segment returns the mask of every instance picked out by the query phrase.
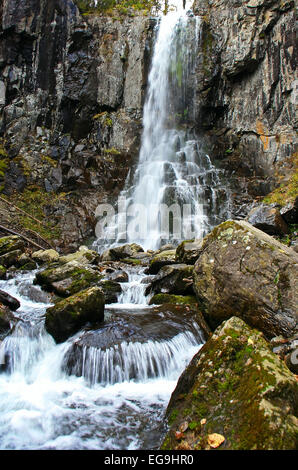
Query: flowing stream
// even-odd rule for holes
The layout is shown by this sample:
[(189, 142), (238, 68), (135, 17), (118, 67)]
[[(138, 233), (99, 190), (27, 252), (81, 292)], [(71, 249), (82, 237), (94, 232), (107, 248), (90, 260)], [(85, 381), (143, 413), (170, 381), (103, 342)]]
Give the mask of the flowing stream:
[[(146, 296), (143, 269), (129, 268), (129, 281), (123, 284), (117, 304), (106, 305), (104, 325), (97, 330), (83, 330), (59, 346), (44, 329), (44, 315), (49, 302), (42, 291), (32, 284), (35, 273), (25, 273), (7, 281), (0, 281), (0, 288), (19, 299), (22, 305), (15, 314), (19, 319), (11, 334), (0, 341), (0, 449), (157, 449), (165, 432), (163, 417), (168, 401), (181, 373), (203, 342), (203, 336), (195, 321), (182, 307), (148, 307)], [(222, 187), (219, 173), (204, 152), (194, 134), (185, 124), (194, 110), (194, 99), (195, 59), (200, 41), (200, 19), (188, 16), (183, 10), (161, 18), (155, 44), (144, 112), (144, 129), (139, 162), (135, 172), (131, 176), (122, 195), (139, 207), (150, 208), (150, 223), (143, 237), (132, 224), (128, 231), (128, 241), (139, 242), (146, 248), (157, 248), (162, 241), (177, 240), (186, 234), (167, 233), (153, 207), (163, 204), (190, 204), (193, 210), (185, 216), (183, 223), (194, 227), (196, 237), (202, 236), (219, 215), (217, 208), (218, 192)], [(139, 228), (147, 225), (146, 211), (140, 210)], [(204, 208), (206, 201), (212, 209), (212, 218)], [(115, 242), (120, 243), (123, 235), (119, 233)]]

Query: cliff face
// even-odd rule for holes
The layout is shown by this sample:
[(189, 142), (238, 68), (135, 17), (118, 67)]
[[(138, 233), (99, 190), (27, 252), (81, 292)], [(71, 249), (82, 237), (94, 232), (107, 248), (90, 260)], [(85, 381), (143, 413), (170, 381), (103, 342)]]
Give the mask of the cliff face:
[(21, 191), (29, 185), (36, 185), (46, 191), (72, 191), (72, 197), (59, 204), (59, 223), (64, 234), (63, 244), (81, 243), (85, 237), (92, 234), (95, 208), (107, 195), (117, 194), (123, 185), (128, 170), (138, 152), (144, 94), (154, 21), (143, 15), (122, 18), (102, 17), (98, 16), (83, 18), (72, 0), (23, 0), (4, 0), (0, 8), (1, 36), (0, 55), (0, 120), (3, 152), (6, 158), (7, 166), (2, 183), (6, 186), (4, 192), (8, 194), (15, 190)]
[[(68, 193), (52, 206), (48, 204), (46, 216), (59, 225), (61, 234), (58, 244), (72, 250), (94, 233), (94, 209), (102, 201), (117, 195), (123, 186), (128, 171), (138, 154), (140, 141), (142, 109), (153, 41), (153, 31), (156, 21), (141, 13), (119, 17), (82, 16), (72, 0), (3, 0), (0, 7), (0, 188), (8, 195), (34, 186), (47, 193)], [(234, 193), (234, 215), (244, 215), (253, 198), (264, 195), (276, 187), (280, 175), (288, 174), (292, 168), (297, 125), (295, 93), (294, 2), (287, 0), (248, 0), (240, 2), (233, 0), (195, 0), (194, 13), (203, 17), (203, 26), (197, 62), (196, 118), (190, 125), (195, 126), (205, 143), (211, 158), (218, 161), (232, 175), (231, 182)]]
[(277, 184), (276, 173), (280, 175), (291, 170), (293, 156), (297, 143), (296, 137), (297, 123), (297, 96), (295, 77), (296, 50), (295, 45), (295, 10), (293, 1), (267, 0), (215, 0), (211, 2), (206, 0), (195, 0), (194, 7), (195, 13), (203, 17), (202, 47), (198, 63), (198, 79), (197, 100), (200, 111), (196, 125), (206, 138), (212, 156), (221, 160), (223, 165), (231, 172), (236, 172), (237, 176), (235, 187), (237, 192), (247, 190), (252, 197), (267, 194)]

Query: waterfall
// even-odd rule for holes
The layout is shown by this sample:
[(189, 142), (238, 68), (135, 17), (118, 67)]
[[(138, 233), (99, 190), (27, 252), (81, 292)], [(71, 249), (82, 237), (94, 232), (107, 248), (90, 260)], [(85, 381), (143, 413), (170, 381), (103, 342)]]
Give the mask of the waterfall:
[[(177, 243), (183, 239), (199, 238), (205, 235), (213, 225), (221, 221), (221, 217), (227, 209), (228, 201), (227, 190), (223, 188), (221, 171), (214, 167), (208, 155), (203, 151), (202, 144), (196, 137), (193, 127), (196, 113), (195, 97), (196, 85), (196, 60), (200, 46), (201, 28), (201, 17), (190, 16), (182, 9), (160, 18), (148, 81), (147, 93), (143, 114), (143, 131), (138, 163), (136, 169), (128, 176), (125, 187), (120, 196), (123, 208), (107, 227), (96, 244), (105, 246), (127, 242), (137, 242), (147, 249), (157, 249), (163, 243), (173, 242)], [(218, 200), (221, 197), (219, 208)]]

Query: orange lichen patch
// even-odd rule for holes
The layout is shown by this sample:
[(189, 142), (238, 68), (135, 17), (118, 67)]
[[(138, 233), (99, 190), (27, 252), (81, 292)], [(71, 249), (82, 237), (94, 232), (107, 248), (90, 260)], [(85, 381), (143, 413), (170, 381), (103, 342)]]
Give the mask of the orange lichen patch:
[(263, 144), (264, 151), (267, 151), (269, 146), (269, 136), (265, 134), (264, 126), (262, 122), (261, 121), (257, 119), (256, 122), (256, 130), (259, 135), (261, 140)]

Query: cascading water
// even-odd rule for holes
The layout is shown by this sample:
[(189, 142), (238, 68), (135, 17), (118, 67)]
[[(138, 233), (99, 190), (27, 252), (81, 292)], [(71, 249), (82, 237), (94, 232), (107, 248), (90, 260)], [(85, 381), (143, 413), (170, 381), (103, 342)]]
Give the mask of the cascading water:
[[(34, 273), (20, 275), (8, 281), (0, 281), (0, 288), (20, 299), (21, 306), (16, 315), (19, 319), (11, 334), (0, 341), (0, 449), (147, 449), (158, 448), (163, 431), (163, 414), (178, 377), (203, 342), (203, 336), (192, 317), (180, 307), (148, 307), (142, 270), (130, 268), (128, 283), (122, 283), (122, 291), (116, 304), (106, 306), (104, 325), (97, 330), (83, 330), (63, 344), (57, 345), (44, 329), (44, 313), (50, 301), (32, 284)], [(185, 129), (176, 125), (187, 119), (194, 108), (188, 105), (193, 96), (194, 62), (199, 39), (200, 21), (181, 12), (171, 14), (161, 19), (154, 52), (144, 115), (144, 131), (139, 164), (133, 179), (131, 191), (127, 188), (124, 193), (129, 201), (146, 206), (167, 203), (191, 204), (196, 208), (187, 215), (196, 229), (196, 236), (202, 234), (210, 222), (200, 205), (206, 195), (206, 186), (210, 187), (210, 201), (216, 202), (216, 192), (220, 177), (207, 156), (200, 149), (198, 141)], [(145, 246), (153, 248), (170, 237), (163, 233), (157, 214), (153, 214)], [(141, 241), (132, 228), (128, 234), (129, 241)], [(33, 288), (35, 300), (29, 299)]]
[(214, 167), (191, 128), (195, 119), (196, 59), (200, 42), (201, 21), (199, 17), (189, 16), (181, 10), (162, 18), (159, 25), (148, 82), (148, 90), (143, 113), (143, 132), (139, 160), (136, 170), (128, 176), (125, 187), (120, 196), (124, 210), (119, 212), (114, 221), (107, 225), (97, 241), (98, 247), (127, 242), (138, 242), (146, 249), (157, 249), (163, 243), (178, 242), (183, 239), (198, 238), (206, 234), (211, 227), (222, 221), (223, 217), (228, 216), (228, 192), (222, 181), (222, 172)]

